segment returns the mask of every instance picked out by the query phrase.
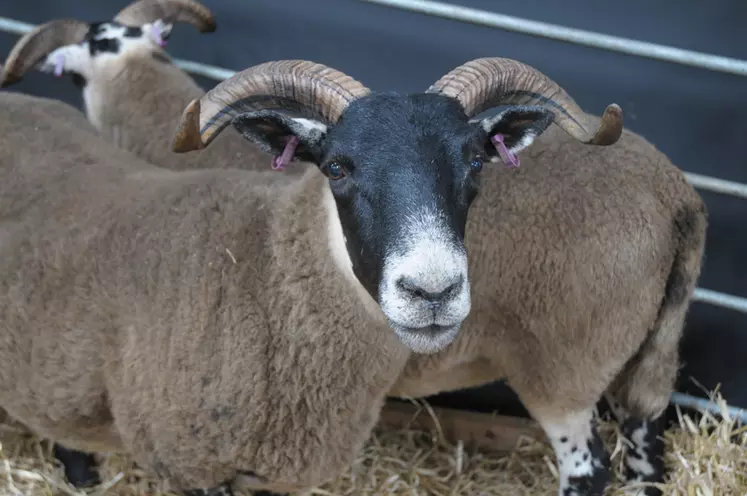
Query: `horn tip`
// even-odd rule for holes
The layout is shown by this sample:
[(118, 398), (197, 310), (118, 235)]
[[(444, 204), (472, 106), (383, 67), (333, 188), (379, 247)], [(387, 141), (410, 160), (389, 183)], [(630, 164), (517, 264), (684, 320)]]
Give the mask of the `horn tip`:
[(0, 88), (6, 88), (21, 81), (22, 80), (22, 76), (13, 73), (9, 71), (7, 73), (2, 70), (2, 67), (0, 67)]
[(623, 112), (621, 108), (618, 104), (613, 103), (607, 106), (601, 120), (601, 126), (590, 143), (602, 146), (607, 146), (615, 144), (621, 137), (624, 125)]
[(621, 107), (617, 103), (612, 103), (606, 107), (604, 114), (604, 118), (613, 118), (622, 121), (623, 117), (623, 112)]
[(208, 18), (205, 19), (199, 31), (201, 33), (214, 33), (217, 29), (217, 22), (215, 16), (211, 14)]
[(186, 107), (179, 122), (172, 145), (172, 151), (176, 153), (184, 153), (205, 148), (200, 132), (199, 124), (200, 116), (200, 103), (198, 99), (195, 99)]

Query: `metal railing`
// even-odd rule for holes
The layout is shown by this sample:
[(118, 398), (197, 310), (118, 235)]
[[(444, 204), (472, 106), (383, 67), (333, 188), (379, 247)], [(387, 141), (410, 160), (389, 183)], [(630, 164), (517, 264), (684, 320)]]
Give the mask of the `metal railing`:
[(517, 17), (430, 0), (357, 0), (363, 2), (370, 3), (483, 26), (511, 31), (596, 48), (647, 58), (744, 76), (747, 76), (747, 61), (681, 49), (669, 46), (651, 43), (562, 26), (543, 22), (529, 20)]
[[(747, 61), (603, 34), (476, 9), (430, 0), (357, 0), (363, 2), (494, 28), (641, 57), (742, 76), (747, 76)], [(692, 173), (686, 173), (687, 180), (696, 188), (721, 194), (747, 199), (747, 184), (740, 183)], [(696, 288), (693, 300), (747, 314), (747, 299), (702, 288)], [(175, 63), (187, 72), (216, 80), (223, 80), (233, 75), (236, 71), (187, 60), (175, 59)], [(718, 409), (706, 400), (681, 393), (673, 393), (671, 402), (679, 406), (719, 413)], [(0, 30), (21, 35), (33, 29), (34, 25), (6, 18), (0, 17)], [(747, 424), (747, 411), (732, 408), (729, 413)]]
[(721, 416), (727, 415), (741, 423), (747, 425), (747, 410), (739, 408), (728, 406), (722, 410), (716, 403), (710, 400), (682, 393), (676, 392), (672, 394), (671, 403), (683, 407), (710, 413), (714, 415)]

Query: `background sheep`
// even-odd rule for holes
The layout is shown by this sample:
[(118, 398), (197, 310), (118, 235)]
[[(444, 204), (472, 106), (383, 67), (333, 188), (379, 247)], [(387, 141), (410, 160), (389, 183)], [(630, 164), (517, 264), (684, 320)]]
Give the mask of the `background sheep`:
[(216, 30), (216, 18), (203, 4), (193, 0), (138, 0), (123, 9), (111, 21), (90, 23), (72, 19), (60, 19), (47, 22), (20, 38), (7, 58), (0, 80), (0, 85), (6, 87), (19, 82), (27, 71), (33, 67), (60, 76), (68, 73), (82, 90), (84, 108), (87, 118), (108, 140), (121, 147), (132, 150), (147, 161), (172, 169), (193, 169), (209, 163), (211, 168), (234, 167), (238, 164), (257, 164), (263, 168), (270, 167), (273, 159), (242, 138), (233, 130), (228, 130), (204, 156), (173, 154), (167, 146), (183, 109), (193, 99), (202, 96), (204, 92), (191, 77), (174, 64), (164, 49), (175, 23), (188, 23), (202, 33), (210, 33)]
[[(301, 138), (297, 152), (318, 162), (323, 175), (312, 169), (294, 180), (269, 172), (199, 170), (178, 173), (154, 167), (100, 142), (73, 111), (50, 110), (51, 102), (12, 95), (0, 95), (6, 118), (0, 133), (0, 179), (2, 314), (7, 330), (0, 339), (0, 401), (9, 413), (40, 433), (73, 448), (91, 451), (129, 451), (138, 462), (182, 489), (211, 487), (237, 478), (268, 490), (294, 490), (321, 483), (348, 464), (375, 424), (384, 396), (401, 372), (410, 351), (435, 353), (453, 341), (470, 309), (470, 288), (463, 238), (468, 209), (476, 193), (488, 138), (480, 125), (469, 124), (456, 101), (437, 95), (373, 95), (356, 81), (324, 66), (302, 61), (280, 61), (248, 69), (201, 100), (208, 112), (237, 90), (254, 112), (234, 121), (250, 137), (273, 149), (281, 145), (277, 131), (293, 128)], [(485, 98), (542, 90), (522, 67)], [(564, 129), (585, 142), (612, 143), (621, 131), (614, 117), (591, 135), (567, 122)], [(177, 148), (201, 145), (195, 102), (187, 112)], [(538, 94), (537, 99), (583, 123), (585, 116), (566, 98), (551, 100)], [(539, 107), (498, 118), (500, 126), (520, 125), (528, 115), (548, 116)], [(226, 114), (205, 129), (204, 137), (226, 126), (234, 116)], [(292, 118), (277, 113), (277, 104), (306, 117)], [(332, 131), (321, 147), (316, 135), (329, 125)], [(425, 153), (434, 157), (425, 168), (420, 160)], [(393, 154), (399, 156), (399, 167), (390, 167)]]

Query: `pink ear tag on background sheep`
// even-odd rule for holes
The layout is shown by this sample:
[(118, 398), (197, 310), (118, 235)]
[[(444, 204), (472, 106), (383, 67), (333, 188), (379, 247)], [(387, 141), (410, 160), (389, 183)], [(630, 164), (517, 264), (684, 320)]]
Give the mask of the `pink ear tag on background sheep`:
[(499, 133), (492, 137), (491, 140), (497, 150), (500, 157), (506, 166), (510, 168), (516, 168), (520, 166), (520, 160), (518, 156), (508, 150), (504, 142), (504, 136)]
[(156, 41), (159, 46), (164, 47), (167, 45), (167, 41), (163, 39), (162, 35), (163, 29), (163, 25), (161, 21), (157, 20), (153, 25), (153, 35)]
[(286, 165), (289, 164), (292, 159), (299, 141), (298, 137), (292, 135), (288, 140), (285, 146), (284, 150), (281, 155), (274, 157), (271, 165), (272, 169), (277, 170), (284, 170)]
[(54, 73), (55, 77), (61, 77), (63, 73), (64, 65), (64, 57), (62, 53), (57, 53), (54, 60), (55, 64)]

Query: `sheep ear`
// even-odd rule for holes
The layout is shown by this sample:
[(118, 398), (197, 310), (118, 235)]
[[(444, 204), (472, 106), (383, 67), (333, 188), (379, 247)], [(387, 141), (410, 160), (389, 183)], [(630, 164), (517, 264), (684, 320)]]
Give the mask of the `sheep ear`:
[(89, 78), (90, 54), (88, 48), (82, 44), (73, 44), (60, 47), (51, 52), (39, 62), (36, 66), (39, 71), (47, 73), (51, 73), (58, 77), (66, 73), (73, 74), (77, 74), (85, 78)]
[[(496, 159), (499, 155), (505, 160), (504, 153), (512, 156), (525, 149), (532, 144), (536, 137), (543, 133), (553, 121), (554, 115), (551, 111), (539, 106), (511, 106), (494, 116), (469, 122), (482, 128), (488, 136), (490, 141), (485, 144), (489, 156)], [(506, 149), (501, 153), (502, 146)]]
[(274, 155), (280, 155), (284, 152), (289, 139), (293, 137), (297, 138), (298, 144), (295, 148), (294, 157), (300, 160), (320, 164), (322, 160), (324, 142), (328, 128), (322, 121), (293, 117), (272, 110), (261, 110), (259, 111), (242, 113), (233, 119), (232, 125), (246, 139), (254, 143), (264, 151)]

